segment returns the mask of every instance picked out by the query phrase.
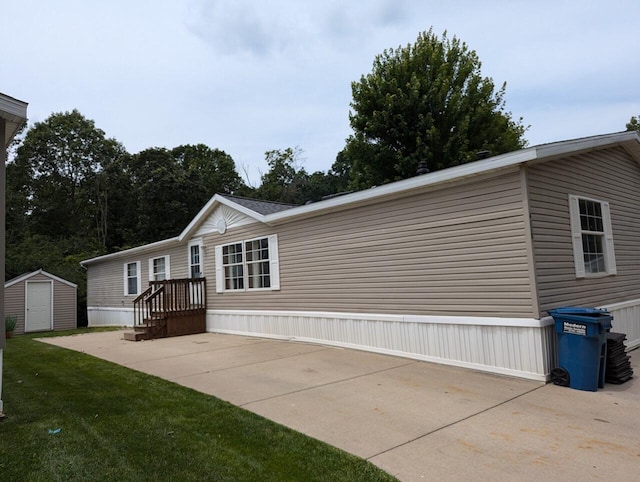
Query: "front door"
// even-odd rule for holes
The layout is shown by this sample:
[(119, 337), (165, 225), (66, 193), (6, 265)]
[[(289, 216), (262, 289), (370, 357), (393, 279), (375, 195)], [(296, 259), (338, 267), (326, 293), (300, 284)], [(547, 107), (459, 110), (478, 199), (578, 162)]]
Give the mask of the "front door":
[(25, 332), (52, 330), (52, 283), (48, 281), (26, 281), (26, 307)]
[[(193, 279), (202, 278), (202, 272), (201, 245), (199, 241), (196, 243), (189, 243), (189, 278)], [(189, 302), (191, 306), (202, 304), (203, 300), (203, 295), (201, 287), (203, 285), (190, 283), (189, 292), (190, 299)]]

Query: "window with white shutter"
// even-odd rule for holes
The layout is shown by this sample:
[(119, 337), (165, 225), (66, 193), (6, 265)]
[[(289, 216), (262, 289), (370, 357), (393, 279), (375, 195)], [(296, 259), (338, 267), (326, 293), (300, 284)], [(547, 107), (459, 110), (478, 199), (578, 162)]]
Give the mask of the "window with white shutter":
[(609, 203), (570, 194), (569, 198), (571, 226), (576, 277), (581, 278), (616, 274), (616, 266)]

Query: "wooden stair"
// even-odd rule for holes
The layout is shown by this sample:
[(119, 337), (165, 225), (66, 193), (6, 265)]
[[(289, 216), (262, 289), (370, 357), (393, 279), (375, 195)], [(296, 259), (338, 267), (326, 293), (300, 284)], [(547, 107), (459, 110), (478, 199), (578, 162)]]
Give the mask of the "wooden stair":
[(134, 331), (124, 333), (124, 339), (130, 341), (138, 341), (206, 332), (206, 278), (201, 278), (175, 279), (149, 282), (149, 287), (134, 300)]
[(124, 334), (124, 339), (130, 341), (137, 341), (146, 340), (150, 339), (149, 332), (149, 326), (138, 326), (134, 327), (134, 331), (126, 332)]

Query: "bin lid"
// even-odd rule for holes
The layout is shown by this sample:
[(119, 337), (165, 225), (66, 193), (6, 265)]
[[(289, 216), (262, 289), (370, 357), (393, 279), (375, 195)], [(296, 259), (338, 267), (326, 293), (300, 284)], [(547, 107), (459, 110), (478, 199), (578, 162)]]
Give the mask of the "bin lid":
[(557, 309), (547, 310), (557, 324), (563, 321), (569, 321), (592, 324), (598, 324), (600, 328), (609, 329), (613, 326), (611, 323), (613, 318), (609, 312), (603, 309), (575, 307), (562, 307)]
[(594, 308), (575, 307), (569, 306), (571, 307), (562, 307), (550, 310), (549, 309), (549, 313), (553, 316), (554, 314), (559, 315), (569, 315), (590, 316), (594, 316), (607, 315), (610, 313), (607, 311), (602, 309)]

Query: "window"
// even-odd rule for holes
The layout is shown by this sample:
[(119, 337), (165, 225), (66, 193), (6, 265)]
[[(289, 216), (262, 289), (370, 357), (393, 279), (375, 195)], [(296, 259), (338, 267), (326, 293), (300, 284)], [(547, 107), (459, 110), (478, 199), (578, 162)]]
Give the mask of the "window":
[(575, 269), (577, 278), (582, 278), (597, 275), (609, 275), (616, 274), (616, 269), (609, 203), (601, 201), (570, 195), (569, 198)]
[(153, 258), (149, 260), (149, 281), (160, 281), (165, 280), (170, 278), (170, 256), (163, 256), (161, 257)]
[(135, 262), (125, 263), (124, 266), (124, 292), (125, 296), (136, 295), (140, 294), (141, 290), (140, 265), (140, 260)]
[(268, 237), (242, 241), (215, 247), (216, 259), (216, 292), (228, 291), (265, 290), (279, 290), (279, 274), (277, 236), (273, 235)]
[(248, 286), (249, 289), (260, 288), (270, 288), (269, 257), (269, 245), (268, 238), (262, 238), (262, 239), (245, 242), (245, 246)]
[(201, 240), (189, 242), (189, 278), (202, 278), (202, 265), (201, 254), (202, 250), (201, 245)]
[(244, 268), (242, 248), (242, 243), (238, 243), (234, 244), (228, 245), (222, 247), (222, 263), (224, 270), (224, 290), (240, 290), (244, 289)]

